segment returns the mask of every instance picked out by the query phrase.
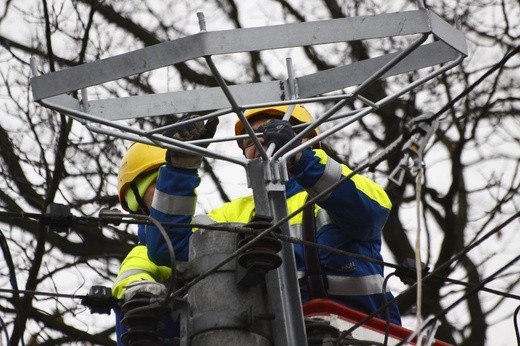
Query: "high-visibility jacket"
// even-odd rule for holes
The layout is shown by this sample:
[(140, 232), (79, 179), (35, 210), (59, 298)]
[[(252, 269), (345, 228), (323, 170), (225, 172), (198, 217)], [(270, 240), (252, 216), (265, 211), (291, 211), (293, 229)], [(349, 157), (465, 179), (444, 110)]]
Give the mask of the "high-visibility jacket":
[[(143, 280), (157, 282), (166, 284), (171, 276), (171, 268), (166, 266), (158, 266), (148, 258), (146, 246), (143, 243), (134, 247), (128, 254), (121, 264), (117, 277), (112, 286), (112, 294), (116, 299), (121, 299), (123, 295), (126, 286), (131, 283)], [(169, 338), (178, 336), (179, 322), (168, 315), (163, 322), (163, 326), (162, 335)], [(127, 331), (121, 324), (122, 314), (120, 307), (114, 307), (117, 342), (117, 346), (125, 346), (122, 340), (122, 335)], [(144, 240), (144, 226), (139, 224), (139, 239)]]
[[(389, 214), (391, 203), (384, 189), (373, 181), (361, 175), (355, 175), (334, 189), (320, 198), (315, 209), (316, 229), (316, 241), (320, 244), (381, 260), (382, 229)], [(352, 308), (369, 313), (381, 307), (385, 301), (383, 293), (383, 267), (378, 264), (320, 249), (319, 254), (320, 263), (326, 276), (325, 284), (329, 298)], [(335, 161), (326, 155), (324, 151), (307, 149), (303, 152), (300, 160), (290, 170), (292, 176), (286, 184), (287, 207), (289, 214), (303, 205), (308, 197), (314, 197), (351, 172), (350, 168)], [(159, 175), (150, 215), (161, 222), (190, 222), (196, 203), (195, 187), (199, 184), (200, 180), (195, 170), (183, 170), (163, 165)], [(207, 215), (215, 222), (248, 223), (255, 214), (253, 196), (247, 196), (225, 204)], [(155, 226), (146, 226), (146, 242), (150, 259), (159, 265), (169, 265), (170, 257), (165, 243)], [(171, 228), (167, 230), (174, 248), (176, 260), (188, 260), (188, 245), (192, 230), (188, 228)], [(304, 278), (306, 271), (302, 244), (294, 244), (294, 250), (299, 278)], [(301, 213), (290, 219), (290, 231), (292, 236), (301, 238), (302, 218)], [(400, 324), (399, 312), (395, 304), (390, 309), (390, 318), (393, 323)], [(303, 302), (308, 300), (308, 293), (302, 288), (301, 293)], [(391, 292), (386, 292), (386, 299), (392, 299)], [(384, 318), (383, 312), (379, 316)]]
[[(169, 222), (189, 224), (195, 211), (196, 200), (195, 189), (200, 183), (196, 170), (177, 169), (171, 166), (162, 166), (157, 181), (158, 186), (155, 191), (150, 216), (162, 222)], [(152, 281), (166, 284), (171, 274), (170, 257), (165, 244), (165, 240), (160, 237), (154, 240), (160, 242), (165, 247), (153, 254), (163, 254), (162, 260), (151, 260), (148, 256), (146, 244), (147, 227), (149, 233), (153, 235), (160, 235), (159, 230), (154, 226), (147, 226), (139, 225), (138, 230), (139, 245), (133, 248), (122, 262), (117, 277), (112, 286), (112, 295), (119, 299), (123, 296), (125, 288), (128, 284), (142, 280)], [(166, 230), (175, 249), (175, 260), (188, 261), (188, 247), (189, 237), (192, 233), (191, 228), (175, 228), (166, 226)], [(167, 316), (164, 322), (163, 337), (169, 338), (179, 336), (179, 321), (171, 316)], [(116, 323), (117, 346), (125, 346), (121, 337), (127, 331), (121, 324), (122, 314), (120, 308), (114, 308)], [(177, 187), (173, 191), (167, 185), (171, 183)]]

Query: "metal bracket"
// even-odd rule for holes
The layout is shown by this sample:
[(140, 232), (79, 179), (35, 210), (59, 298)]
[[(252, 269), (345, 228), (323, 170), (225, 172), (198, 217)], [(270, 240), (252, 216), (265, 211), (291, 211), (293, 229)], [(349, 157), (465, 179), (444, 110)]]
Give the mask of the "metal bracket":
[[(434, 132), (436, 131), (439, 125), (439, 120), (436, 119), (428, 123), (417, 123), (412, 130), (412, 137), (403, 145), (402, 150), (404, 154), (398, 165), (393, 170), (388, 177), (388, 180), (399, 186), (401, 185), (404, 179), (405, 171), (410, 168), (412, 174), (416, 174), (418, 169), (423, 165), (423, 157), (426, 146)], [(410, 159), (412, 159), (412, 164), (410, 165)]]

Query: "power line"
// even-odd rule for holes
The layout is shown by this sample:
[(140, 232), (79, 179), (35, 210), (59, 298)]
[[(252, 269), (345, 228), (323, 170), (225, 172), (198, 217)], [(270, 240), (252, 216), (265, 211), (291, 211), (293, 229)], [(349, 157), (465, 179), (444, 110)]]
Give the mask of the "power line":
[[(490, 237), (497, 233), (514, 220), (520, 216), (520, 210), (487, 233), (481, 238), (477, 240), (473, 243), (467, 246), (451, 258), (442, 264), (433, 271), (423, 277), (423, 281), (435, 278), (435, 275), (445, 269), (451, 264), (459, 259), (471, 250), (479, 245)], [(417, 284), (415, 283), (395, 297), (378, 309), (369, 314), (353, 326), (347, 330), (342, 332), (338, 340), (339, 341), (343, 340), (346, 336), (385, 309), (386, 309), (387, 305), (396, 303), (402, 297), (413, 290)]]

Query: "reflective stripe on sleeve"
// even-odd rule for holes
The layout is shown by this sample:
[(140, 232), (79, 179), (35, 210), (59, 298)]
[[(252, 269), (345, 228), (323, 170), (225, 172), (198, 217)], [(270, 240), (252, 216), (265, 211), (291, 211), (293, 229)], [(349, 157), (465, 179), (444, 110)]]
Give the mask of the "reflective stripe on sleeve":
[[(342, 165), (329, 157), (325, 165), (325, 169), (323, 174), (312, 188), (308, 188), (307, 190), (310, 196), (313, 197), (317, 195), (326, 189), (340, 180), (342, 175)], [(328, 198), (332, 192), (332, 191), (321, 197), (321, 200), (324, 200)]]
[[(316, 224), (316, 228), (318, 231), (324, 226), (332, 223), (331, 219), (328, 213), (325, 209), (320, 208), (319, 210), (318, 208), (317, 214), (315, 219)], [(296, 223), (298, 224), (291, 224), (289, 229), (290, 231), (290, 236), (294, 238), (300, 239), (304, 239), (302, 238), (303, 230), (302, 232), (303, 227), (301, 223)]]
[(175, 196), (156, 190), (154, 194), (152, 205), (153, 208), (165, 214), (174, 215), (193, 215), (195, 211), (197, 198), (196, 196)]
[(315, 220), (316, 220), (316, 229), (319, 230), (324, 226), (332, 223), (331, 219), (328, 213), (325, 209), (320, 208), (317, 213)]
[(299, 239), (302, 239), (302, 224), (291, 224), (289, 229), (291, 237)]
[(153, 277), (150, 272), (140, 269), (129, 269), (124, 272), (119, 274), (113, 283), (113, 286), (115, 286), (120, 282), (129, 277), (138, 274), (147, 274)]

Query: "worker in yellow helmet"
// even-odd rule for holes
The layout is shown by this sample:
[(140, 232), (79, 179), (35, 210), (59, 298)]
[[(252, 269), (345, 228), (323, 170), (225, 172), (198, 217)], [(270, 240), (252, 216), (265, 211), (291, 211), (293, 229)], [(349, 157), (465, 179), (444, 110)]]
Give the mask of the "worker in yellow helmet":
[(141, 143), (134, 143), (128, 148), (121, 161), (118, 176), (118, 193), (120, 204), (124, 210), (135, 213), (149, 214), (149, 205), (153, 196), (152, 189), (148, 188), (154, 185), (158, 175), (160, 166), (166, 163), (165, 159), (166, 149)]
[[(337, 183), (352, 172), (349, 167), (332, 159), (316, 143), (295, 154), (288, 162), (289, 179), (285, 185), (288, 212), (291, 213), (303, 206), (308, 199), (320, 195), (314, 206), (290, 219), (290, 230), (292, 236), (348, 252), (363, 255), (381, 262), (382, 229), (390, 212), (391, 202), (383, 188), (363, 175), (354, 175), (326, 193), (329, 187)], [(293, 246), (300, 282), (302, 302), (319, 297), (326, 297), (354, 309), (368, 313), (375, 311), (393, 297), (390, 292), (383, 293), (383, 266), (354, 257), (343, 256), (330, 251), (294, 244)], [(275, 106), (247, 110), (244, 115), (254, 131), (258, 133), (258, 141), (265, 148), (274, 143), (276, 151), (290, 142), (296, 135), (293, 126), (313, 122), (312, 116), (302, 105), (296, 105), (288, 121), (282, 119), (289, 106)], [(256, 214), (253, 196), (247, 196), (232, 201), (210, 212), (206, 221), (220, 223), (227, 222), (248, 224)], [(186, 170), (182, 176), (170, 169), (163, 169), (157, 183), (157, 189), (167, 197), (190, 192), (180, 189), (189, 185), (188, 181), (198, 185), (199, 178), (196, 170)], [(158, 232), (146, 232), (146, 239), (149, 258), (158, 265), (169, 265), (170, 259), (165, 242)], [(171, 222), (178, 214), (172, 202), (154, 206), (162, 212), (157, 212), (152, 204), (152, 215), (162, 222)], [(252, 141), (239, 139), (237, 143), (249, 160), (260, 156), (259, 148), (255, 147)], [(176, 228), (169, 233), (172, 244), (176, 244), (190, 236), (190, 231)], [(389, 320), (400, 325), (399, 312), (395, 303), (390, 309)], [(243, 123), (237, 122), (235, 126), (235, 135), (244, 135)], [(313, 130), (300, 143), (304, 143), (318, 134), (318, 130)], [(184, 250), (180, 246), (175, 252)], [(176, 184), (180, 178), (183, 184)], [(382, 312), (379, 317), (386, 318)]]
[[(131, 213), (155, 216), (162, 213), (164, 207), (168, 207), (168, 211), (175, 214), (168, 219), (173, 222), (189, 224), (194, 213), (196, 201), (195, 189), (201, 180), (192, 178), (203, 159), (199, 156), (186, 155), (143, 143), (134, 143), (128, 148), (121, 161), (118, 176), (118, 194), (120, 203), (123, 209)], [(160, 296), (166, 293), (165, 284), (171, 275), (171, 267), (158, 265), (148, 258), (146, 246), (146, 227), (141, 223), (138, 227), (138, 245), (133, 248), (122, 262), (118, 275), (112, 286), (112, 295), (120, 301), (122, 306), (133, 299), (149, 299), (153, 296)], [(164, 320), (154, 324), (149, 321), (145, 323), (147, 329), (164, 326), (162, 330), (148, 330), (147, 335), (155, 339), (155, 344), (162, 340), (178, 337), (179, 320), (167, 315)], [(214, 135), (218, 121), (207, 122), (206, 126), (199, 122), (177, 131), (176, 135), (184, 139), (190, 139), (190, 132), (195, 132), (198, 137)], [(118, 345), (126, 345), (128, 339), (133, 337), (129, 331), (131, 323), (139, 323), (132, 319), (125, 319), (120, 308), (116, 308), (116, 330)], [(175, 232), (177, 236), (172, 238), (175, 249), (176, 259), (186, 261), (188, 254), (188, 243), (192, 229), (186, 228), (182, 234)], [(168, 171), (177, 177), (171, 183), (177, 187), (180, 194), (166, 194), (156, 188), (157, 182), (161, 175), (161, 170)], [(189, 179), (181, 178), (188, 173)], [(149, 232), (159, 233), (155, 228)]]
[[(122, 208), (131, 213), (149, 215), (155, 192), (156, 181), (159, 175), (160, 167), (166, 164), (166, 149), (142, 143), (134, 143), (128, 148), (121, 161), (118, 176), (118, 195)], [(114, 297), (121, 301), (121, 305), (133, 299), (142, 299), (147, 296), (160, 296), (166, 293), (165, 284), (171, 275), (171, 268), (167, 266), (158, 266), (148, 258), (145, 243), (145, 226), (141, 223), (138, 227), (138, 245), (133, 248), (122, 262), (116, 279), (113, 284), (112, 291)], [(118, 345), (126, 345), (127, 325), (122, 323), (123, 315), (120, 308), (116, 308), (116, 332)], [(166, 317), (168, 328), (160, 333), (165, 337), (175, 337), (178, 329), (178, 322)], [(182, 203), (193, 204), (195, 200), (193, 195), (193, 202), (186, 199)], [(184, 217), (182, 221), (186, 221)]]

